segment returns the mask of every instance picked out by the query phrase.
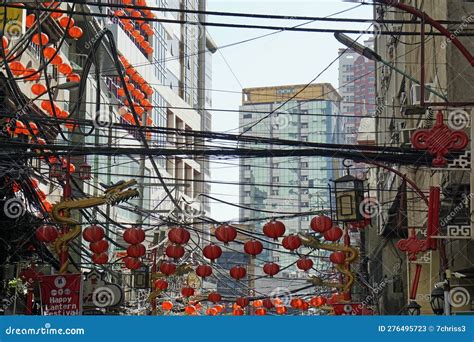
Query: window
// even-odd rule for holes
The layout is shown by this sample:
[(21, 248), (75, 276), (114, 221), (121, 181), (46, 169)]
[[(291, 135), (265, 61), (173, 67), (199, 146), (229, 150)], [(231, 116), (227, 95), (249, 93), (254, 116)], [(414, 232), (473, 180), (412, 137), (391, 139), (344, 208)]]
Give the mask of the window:
[(246, 119), (251, 119), (252, 117), (252, 113), (247, 113), (243, 115), (243, 118)]
[(280, 180), (278, 176), (274, 176), (276, 177), (272, 177), (272, 182), (274, 183), (278, 183)]

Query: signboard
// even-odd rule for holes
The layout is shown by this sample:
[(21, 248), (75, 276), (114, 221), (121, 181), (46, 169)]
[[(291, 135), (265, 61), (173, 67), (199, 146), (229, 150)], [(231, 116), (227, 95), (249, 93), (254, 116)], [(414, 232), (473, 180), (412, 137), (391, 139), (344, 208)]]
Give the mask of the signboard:
[[(6, 22), (4, 30), (4, 34), (7, 38), (12, 40), (19, 39), (21, 35), (25, 32), (25, 9), (19, 8), (6, 8)], [(3, 25), (5, 18), (5, 8), (1, 7), (0, 10), (0, 26), (3, 30)]]
[(94, 307), (95, 308), (107, 308), (119, 306), (122, 302), (124, 297), (122, 288), (119, 285), (108, 283), (102, 278), (106, 275), (104, 273), (100, 273), (95, 270), (85, 274), (83, 305), (88, 308)]
[(63, 275), (44, 275), (39, 277), (42, 308), (43, 315), (81, 315), (82, 311), (82, 274), (65, 274)]

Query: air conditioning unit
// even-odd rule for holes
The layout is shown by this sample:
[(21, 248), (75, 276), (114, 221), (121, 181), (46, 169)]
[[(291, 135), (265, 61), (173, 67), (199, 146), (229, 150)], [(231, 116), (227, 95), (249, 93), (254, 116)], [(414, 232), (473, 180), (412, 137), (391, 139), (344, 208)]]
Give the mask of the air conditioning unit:
[[(421, 103), (421, 86), (416, 84), (415, 84), (411, 86), (411, 90), (410, 94), (411, 94), (412, 105), (420, 105)], [(429, 88), (434, 89), (435, 87), (433, 83), (427, 83), (426, 85), (425, 83), (424, 100), (426, 102), (432, 102), (432, 100), (433, 94), (425, 88)]]

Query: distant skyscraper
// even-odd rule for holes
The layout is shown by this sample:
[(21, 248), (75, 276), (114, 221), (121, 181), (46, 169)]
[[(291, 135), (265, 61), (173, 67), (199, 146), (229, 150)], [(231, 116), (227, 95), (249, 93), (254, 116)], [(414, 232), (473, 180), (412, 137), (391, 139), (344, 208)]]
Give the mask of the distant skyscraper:
[[(334, 167), (330, 158), (318, 157), (271, 157), (267, 158), (242, 158), (240, 164), (240, 206), (250, 209), (240, 209), (240, 220), (255, 219), (291, 212), (301, 212), (329, 208), (329, 196), (328, 183), (334, 176)], [(239, 123), (240, 131), (246, 135), (306, 142), (316, 142), (325, 143), (332, 142), (338, 121), (340, 96), (331, 84), (313, 84), (299, 94), (305, 85), (293, 85), (244, 89)], [(310, 216), (305, 216), (284, 220), (287, 233), (295, 233), (309, 230)], [(295, 260), (295, 256), (284, 253), (274, 253), (274, 260), (284, 266)], [(283, 275), (297, 272), (296, 266), (283, 271)], [(266, 119), (253, 126), (260, 119), (276, 109), (276, 112)], [(275, 146), (261, 144), (253, 148), (271, 148)], [(264, 222), (257, 222), (256, 229), (261, 232)], [(278, 249), (278, 246), (271, 245), (271, 249)], [(267, 257), (273, 257), (268, 253)]]

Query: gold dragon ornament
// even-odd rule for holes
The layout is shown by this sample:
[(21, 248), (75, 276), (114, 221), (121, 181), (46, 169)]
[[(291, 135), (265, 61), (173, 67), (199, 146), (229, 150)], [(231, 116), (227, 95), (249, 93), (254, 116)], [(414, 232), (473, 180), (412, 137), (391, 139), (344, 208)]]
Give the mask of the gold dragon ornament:
[[(138, 183), (134, 179), (127, 181), (120, 181), (110, 186), (104, 186), (106, 189), (103, 195), (95, 197), (89, 197), (77, 199), (69, 199), (63, 200), (53, 205), (51, 215), (56, 223), (68, 226), (70, 229), (65, 233), (60, 235), (53, 243), (53, 248), (59, 257), (63, 252), (67, 251), (69, 242), (81, 234), (81, 223), (71, 217), (71, 210), (77, 210), (95, 207), (105, 204), (114, 205), (130, 200), (139, 196), (138, 190), (131, 187)], [(60, 275), (66, 273), (69, 263), (67, 259), (61, 266), (59, 271)]]
[(345, 282), (341, 284), (340, 282), (331, 282), (325, 281), (317, 276), (311, 275), (307, 281), (316, 286), (334, 287), (342, 290), (342, 293), (348, 293), (352, 287), (355, 279), (354, 275), (347, 266), (355, 261), (358, 257), (358, 250), (352, 247), (339, 244), (329, 243), (323, 243), (315, 237), (309, 235), (299, 234), (303, 245), (310, 248), (323, 250), (344, 252), (346, 254), (346, 258), (344, 264), (337, 265), (335, 266), (338, 271), (345, 276)]

